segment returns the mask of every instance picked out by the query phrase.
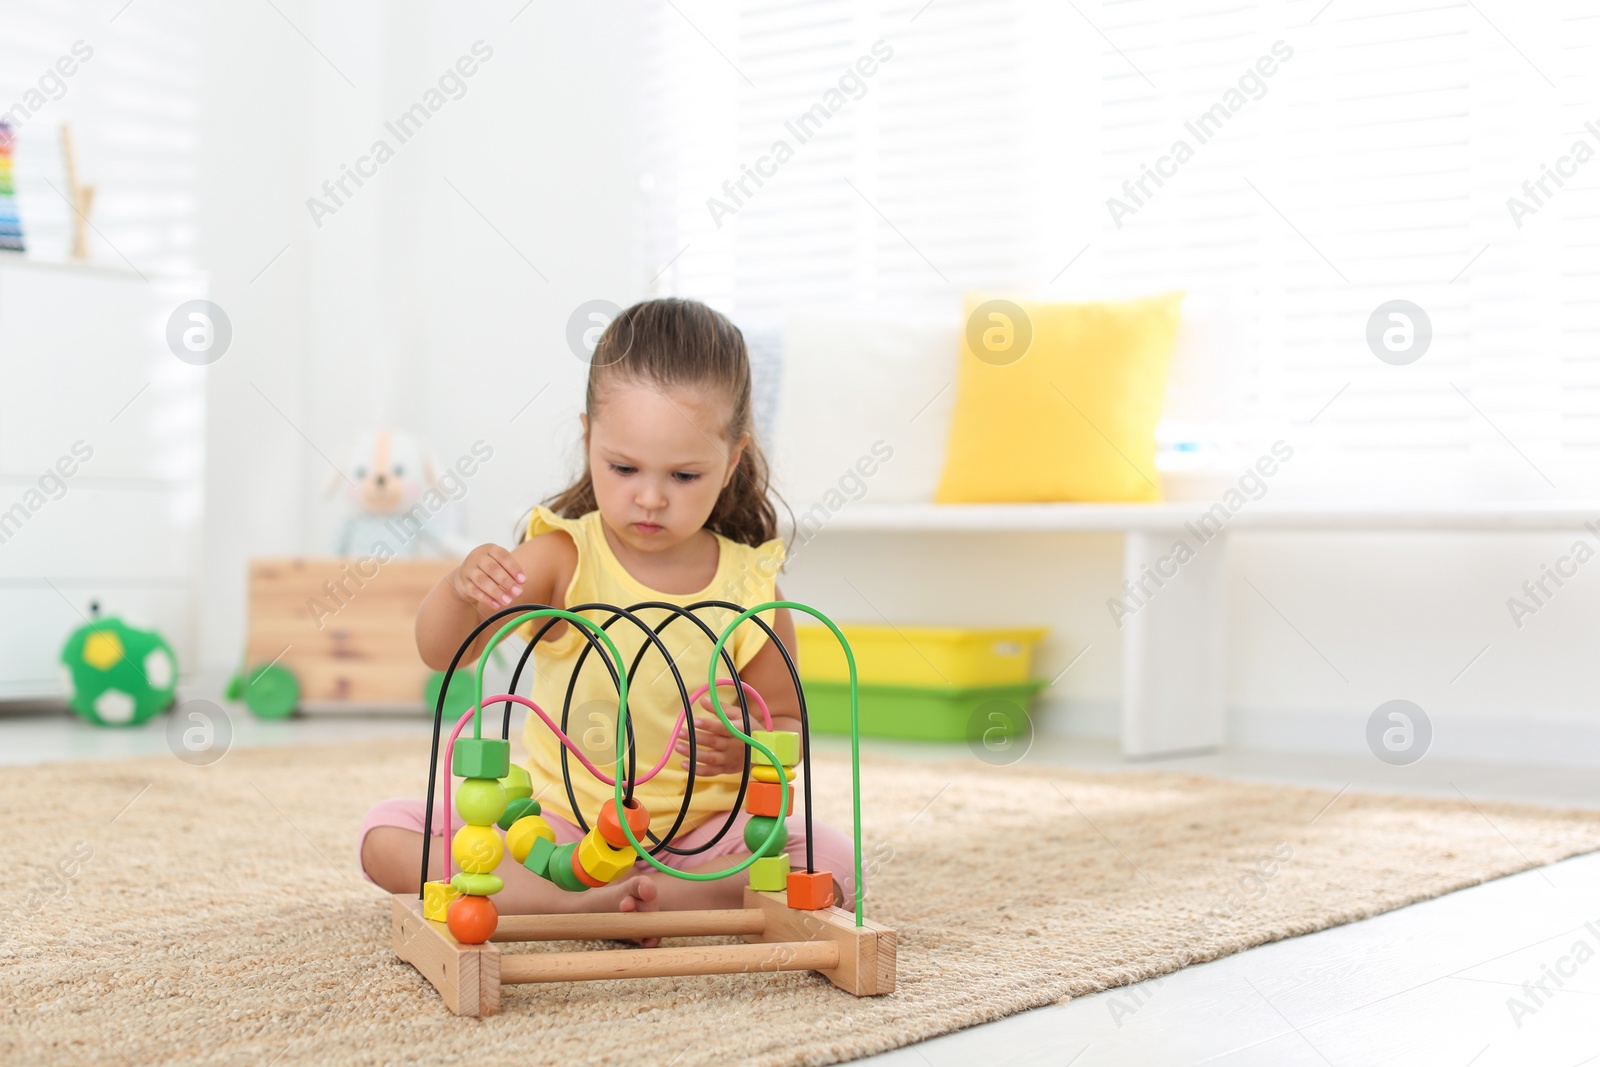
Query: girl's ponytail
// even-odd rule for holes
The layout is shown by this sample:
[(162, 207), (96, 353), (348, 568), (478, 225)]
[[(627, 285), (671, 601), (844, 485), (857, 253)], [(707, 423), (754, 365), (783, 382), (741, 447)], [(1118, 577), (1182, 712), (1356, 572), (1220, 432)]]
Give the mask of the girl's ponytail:
[(770, 468), (764, 453), (752, 432), (733, 475), (720, 494), (706, 525), (710, 529), (736, 542), (757, 546), (778, 536), (776, 511), (770, 500)]

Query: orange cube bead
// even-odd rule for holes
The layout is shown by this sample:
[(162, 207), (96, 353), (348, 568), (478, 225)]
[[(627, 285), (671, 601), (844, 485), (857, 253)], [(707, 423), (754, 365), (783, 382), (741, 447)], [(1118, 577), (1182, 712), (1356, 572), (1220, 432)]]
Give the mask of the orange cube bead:
[(791, 871), (787, 878), (787, 904), (793, 910), (821, 910), (833, 905), (833, 881), (830, 871)]
[(752, 815), (777, 818), (780, 814), (779, 806), (783, 798), (783, 791), (787, 791), (788, 814), (794, 814), (794, 790), (792, 784), (780, 785), (774, 782), (763, 782), (751, 780), (747, 789), (745, 801), (745, 810)]

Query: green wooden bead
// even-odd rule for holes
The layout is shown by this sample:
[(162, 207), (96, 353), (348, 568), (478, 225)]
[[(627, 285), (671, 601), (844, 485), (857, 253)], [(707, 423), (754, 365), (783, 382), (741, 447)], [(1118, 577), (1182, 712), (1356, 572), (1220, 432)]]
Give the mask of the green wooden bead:
[(775, 856), (782, 851), (787, 842), (787, 830), (785, 825), (775, 818), (760, 816), (752, 816), (747, 822), (744, 829), (744, 839), (747, 849), (753, 853), (761, 854), (763, 844), (776, 825), (778, 832), (775, 842), (764, 851), (766, 855)]
[(508, 740), (496, 738), (471, 738), (461, 737), (455, 740), (452, 759), (452, 773), (459, 778), (483, 778), (498, 779), (506, 776), (510, 766), (510, 744)]
[(578, 843), (574, 842), (556, 847), (549, 857), (547, 864), (547, 877), (559, 887), (570, 892), (582, 892), (589, 888), (586, 884), (579, 880), (572, 869), (572, 859)]
[(451, 878), (451, 885), (465, 895), (482, 896), (490, 896), (501, 891), (505, 885), (499, 876), (487, 873), (477, 874), (459, 872)]
[(534, 873), (549, 880), (553, 880), (549, 872), (549, 865), (554, 853), (558, 850), (558, 846), (552, 841), (543, 837), (539, 837), (534, 840), (527, 856), (523, 862), (523, 866)]
[(503, 813), (498, 820), (498, 825), (504, 830), (508, 830), (519, 819), (527, 815), (541, 815), (541, 805), (529, 797), (523, 797), (509, 800)]
[(773, 892), (786, 890), (788, 877), (790, 870), (790, 862), (788, 853), (775, 856), (757, 858), (748, 869), (750, 888), (758, 891)]
[[(798, 764), (800, 760), (800, 742), (799, 733), (792, 731), (773, 731), (753, 730), (750, 736), (773, 751), (782, 766), (789, 767)], [(770, 765), (766, 757), (752, 745), (750, 751), (753, 766)]]
[(471, 777), (462, 782), (455, 791), (455, 808), (464, 821), (473, 826), (488, 826), (494, 824), (506, 809), (506, 797), (501, 783), (497, 779)]
[(511, 764), (506, 775), (501, 780), (508, 799), (529, 798), (532, 794), (532, 786), (530, 774), (522, 765)]

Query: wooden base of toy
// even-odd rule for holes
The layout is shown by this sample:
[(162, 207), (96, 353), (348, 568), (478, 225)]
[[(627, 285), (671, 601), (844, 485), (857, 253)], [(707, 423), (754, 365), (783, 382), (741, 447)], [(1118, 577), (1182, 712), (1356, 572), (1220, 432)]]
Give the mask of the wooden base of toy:
[[(490, 1016), (498, 1011), (502, 986), (514, 984), (812, 969), (854, 996), (893, 993), (896, 975), (896, 932), (870, 921), (857, 928), (852, 914), (836, 907), (812, 911), (789, 909), (784, 892), (759, 892), (746, 888), (742, 909), (637, 913), (592, 913), (501, 916), (493, 940), (481, 945), (461, 945), (443, 923), (424, 919), (421, 900), (407, 893), (393, 896), (393, 947), (401, 959), (412, 964), (437, 989), (446, 1006), (458, 1016)], [(502, 954), (495, 942), (691, 936), (741, 935), (747, 944)]]

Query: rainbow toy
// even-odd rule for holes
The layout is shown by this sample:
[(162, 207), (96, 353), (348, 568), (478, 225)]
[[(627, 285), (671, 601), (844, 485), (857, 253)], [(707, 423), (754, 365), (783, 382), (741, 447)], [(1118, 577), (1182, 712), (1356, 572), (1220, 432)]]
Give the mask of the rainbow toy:
[(14, 135), (8, 122), (0, 121), (0, 251), (24, 252), (25, 248), (20, 220), (17, 211), (13, 178), (12, 157)]
[[(833, 905), (833, 873), (814, 869), (809, 841), (801, 868), (784, 850), (797, 766), (803, 772), (804, 819), (811, 826), (809, 730), (803, 689), (791, 655), (759, 613), (775, 608), (792, 608), (818, 618), (838, 638), (849, 664), (855, 885), (863, 885), (856, 661), (835, 623), (810, 607), (791, 601), (773, 601), (747, 609), (726, 601), (707, 600), (684, 607), (655, 601), (631, 605), (583, 604), (570, 611), (542, 605), (509, 606), (484, 621), (463, 641), (445, 676), (457, 680), (456, 668), (483, 631), (498, 625), (477, 663), (474, 702), (445, 739), (444, 807), (452, 861), (443, 880), (427, 880), (434, 795), (449, 680), (436, 700), (420, 883), (417, 895), (395, 894), (392, 905), (394, 950), (432, 983), (451, 1012), (482, 1017), (496, 1013), (504, 985), (604, 979), (811, 969), (857, 997), (889, 993), (895, 986), (896, 933), (865, 919), (858, 891), (853, 915)], [(743, 835), (751, 856), (735, 866), (715, 872), (678, 871), (655, 858), (662, 852), (685, 854), (673, 841), (688, 812), (693, 777), (670, 827), (661, 838), (650, 831), (651, 816), (633, 792), (665, 767), (678, 737), (687, 731), (690, 767), (697, 765), (688, 709), (707, 692), (723, 725), (747, 746), (738, 800), (751, 815)], [(568, 892), (579, 893), (621, 879), (641, 860), (672, 877), (706, 882), (748, 872), (743, 907), (723, 910), (499, 915), (492, 898), (504, 885), (495, 872), (508, 852), (513, 860)], [(542, 708), (514, 692), (540, 637), (561, 619), (578, 628), (588, 641), (574, 670), (594, 651), (603, 658), (617, 687), (616, 760), (609, 774), (589, 761), (567, 736), (572, 686), (558, 724)], [(569, 754), (614, 792), (598, 813), (577, 812), (583, 839), (560, 845), (541, 812), (527, 771), (509, 762), (511, 706), (525, 706), (554, 732), (563, 745), (562, 784), (573, 797)], [(669, 665), (684, 703), (672, 736), (652, 768), (640, 774), (627, 705), (628, 681), (652, 645)], [(799, 703), (801, 732), (774, 731), (764, 699), (739, 679), (725, 644), (747, 620), (762, 628), (784, 657)], [(744, 944), (558, 952), (501, 953), (498, 942), (739, 935)], [(659, 634), (678, 619), (688, 620), (714, 643), (706, 683), (691, 695)], [(483, 665), (491, 651), (515, 628), (537, 618), (546, 620), (518, 661), (510, 686), (513, 692), (483, 697)], [(640, 628), (646, 639), (630, 670), (607, 631), (620, 620)], [(707, 607), (741, 612), (718, 636), (695, 612)], [(722, 683), (737, 689), (743, 730), (730, 720), (716, 689)], [(482, 736), (483, 707), (504, 703), (500, 738)], [(671, 615), (652, 630), (635, 611), (664, 608)], [(738, 816), (733, 810), (704, 849), (724, 838)], [(768, 729), (752, 729), (751, 701)], [(455, 810), (463, 823), (452, 832), (452, 778)], [(610, 614), (600, 625), (578, 612)], [(719, 660), (728, 676), (717, 678)]]

